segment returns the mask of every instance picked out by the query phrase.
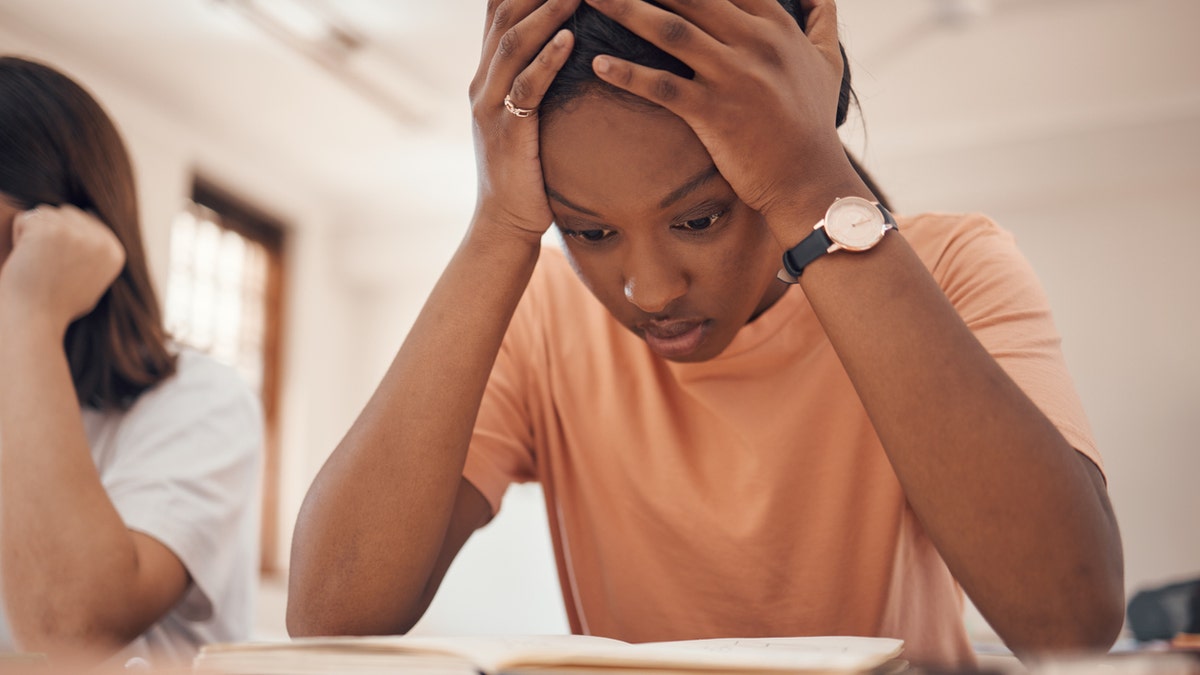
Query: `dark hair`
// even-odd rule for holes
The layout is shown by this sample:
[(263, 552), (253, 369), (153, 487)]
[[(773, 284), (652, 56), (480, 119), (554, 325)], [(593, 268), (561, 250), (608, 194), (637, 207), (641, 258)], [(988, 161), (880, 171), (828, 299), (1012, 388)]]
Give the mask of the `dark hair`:
[(28, 209), (41, 204), (59, 206), (68, 204), (93, 213), (113, 231), (125, 249), (126, 265), (91, 313), (71, 323), (63, 341), (79, 403), (99, 409), (129, 407), (138, 395), (175, 372), (175, 358), (166, 345), (167, 339), (147, 267), (140, 232), (135, 186), (131, 164), (119, 133), (100, 105), (80, 85), (48, 66), (14, 57), (0, 57), (0, 191), (19, 208)]
[[(575, 45), (567, 61), (554, 78), (539, 107), (539, 115), (544, 122), (569, 103), (589, 94), (600, 94), (624, 100), (636, 105), (655, 105), (632, 94), (608, 84), (597, 78), (592, 68), (594, 57), (605, 54), (690, 79), (694, 76), (694, 71), (681, 61), (633, 33), (625, 27), (584, 3), (562, 27), (571, 30), (575, 37)], [(857, 98), (851, 86), (851, 73), (844, 47), (839, 43), (843, 64), (843, 73), (834, 126), (840, 127), (845, 123), (851, 104), (857, 105)], [(874, 181), (847, 150), (847, 156), (857, 173), (885, 207), (890, 208), (885, 197)], [(805, 27), (806, 16), (794, 0), (777, 0), (793, 16), (801, 28)], [(650, 5), (661, 5), (650, 0)]]

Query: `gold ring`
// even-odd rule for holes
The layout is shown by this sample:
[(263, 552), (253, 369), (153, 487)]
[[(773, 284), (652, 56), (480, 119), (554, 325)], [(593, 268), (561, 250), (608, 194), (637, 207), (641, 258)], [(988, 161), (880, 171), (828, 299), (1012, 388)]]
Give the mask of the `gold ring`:
[(537, 112), (537, 108), (529, 109), (517, 107), (512, 101), (510, 95), (506, 95), (504, 101), (504, 105), (507, 111), (517, 117), (522, 118), (527, 118), (532, 116)]

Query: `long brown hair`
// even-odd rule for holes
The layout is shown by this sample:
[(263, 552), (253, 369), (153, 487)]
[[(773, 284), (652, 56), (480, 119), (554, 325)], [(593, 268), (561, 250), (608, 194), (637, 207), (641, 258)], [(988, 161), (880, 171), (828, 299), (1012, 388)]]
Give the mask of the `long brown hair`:
[(13, 57), (0, 57), (0, 191), (19, 208), (29, 209), (39, 204), (58, 206), (68, 204), (93, 213), (115, 233), (126, 251), (125, 267), (92, 312), (70, 324), (63, 343), (80, 404), (99, 409), (127, 409), (140, 394), (175, 372), (175, 357), (168, 348), (158, 303), (151, 283), (141, 237), (132, 166), (119, 132), (97, 101), (70, 78), (45, 65)]

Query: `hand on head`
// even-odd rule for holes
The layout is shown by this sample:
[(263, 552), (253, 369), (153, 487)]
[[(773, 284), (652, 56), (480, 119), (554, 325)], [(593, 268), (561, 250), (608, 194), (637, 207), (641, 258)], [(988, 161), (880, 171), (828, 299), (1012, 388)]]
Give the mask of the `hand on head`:
[(597, 75), (606, 82), (663, 107), (685, 120), (708, 149), (717, 167), (745, 204), (765, 215), (780, 206), (803, 200), (806, 192), (836, 187), (851, 169), (835, 128), (844, 67), (838, 41), (836, 12), (833, 0), (798, 0), (807, 17), (806, 33), (777, 0), (734, 0), (718, 2), (661, 1), (664, 10), (641, 0), (586, 0), (590, 5), (690, 67), (695, 73), (693, 80), (609, 56), (598, 56), (593, 63)]
[(8, 312), (20, 312), (23, 320), (48, 323), (56, 331), (64, 332), (71, 322), (91, 311), (121, 272), (125, 263), (125, 251), (114, 232), (94, 216), (73, 206), (53, 207), (43, 206), (16, 215), (13, 224), (13, 249), (0, 270), (0, 301)]
[(489, 0), (482, 59), (470, 89), (474, 121), (479, 183), (477, 218), (516, 234), (537, 239), (549, 228), (553, 218), (545, 194), (540, 164), (537, 109), (545, 92), (570, 53), (574, 37), (566, 30), (555, 32), (578, 7), (580, 0)]

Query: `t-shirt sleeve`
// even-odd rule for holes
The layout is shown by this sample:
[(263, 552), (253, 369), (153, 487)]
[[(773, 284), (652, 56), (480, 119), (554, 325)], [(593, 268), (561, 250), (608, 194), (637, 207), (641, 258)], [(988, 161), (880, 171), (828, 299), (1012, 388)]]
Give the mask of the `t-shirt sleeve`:
[(1073, 447), (1093, 461), (1103, 473), (1103, 465), (1081, 402), (1067, 368), (1061, 347), (1061, 337), (1053, 322), (1049, 301), (1031, 266), (1017, 248), (1014, 237), (986, 217), (976, 215), (961, 219), (950, 228), (949, 236), (932, 266), (933, 274), (954, 306), (981, 343), (1014, 381), (1051, 421)]
[[(114, 439), (117, 451), (111, 464), (102, 471), (101, 478), (110, 499), (128, 528), (155, 538), (176, 554), (194, 582), (178, 609), (190, 620), (204, 621), (212, 617), (214, 601), (227, 597), (226, 592), (245, 572), (247, 561), (257, 565), (257, 531), (263, 430), (260, 404), (234, 371), (199, 354), (181, 354), (177, 375), (141, 396), (122, 421)], [(252, 543), (246, 535), (248, 521), (255, 531)], [(253, 551), (237, 550), (252, 545)]]
[(484, 393), (471, 440), (463, 475), (488, 500), (493, 516), (497, 513), (508, 486), (515, 482), (528, 482), (536, 479), (533, 445), (533, 426), (531, 412), (531, 397), (537, 356), (541, 351), (538, 342), (539, 333), (536, 316), (538, 275), (535, 271), (535, 276), (515, 312), (499, 351)]

